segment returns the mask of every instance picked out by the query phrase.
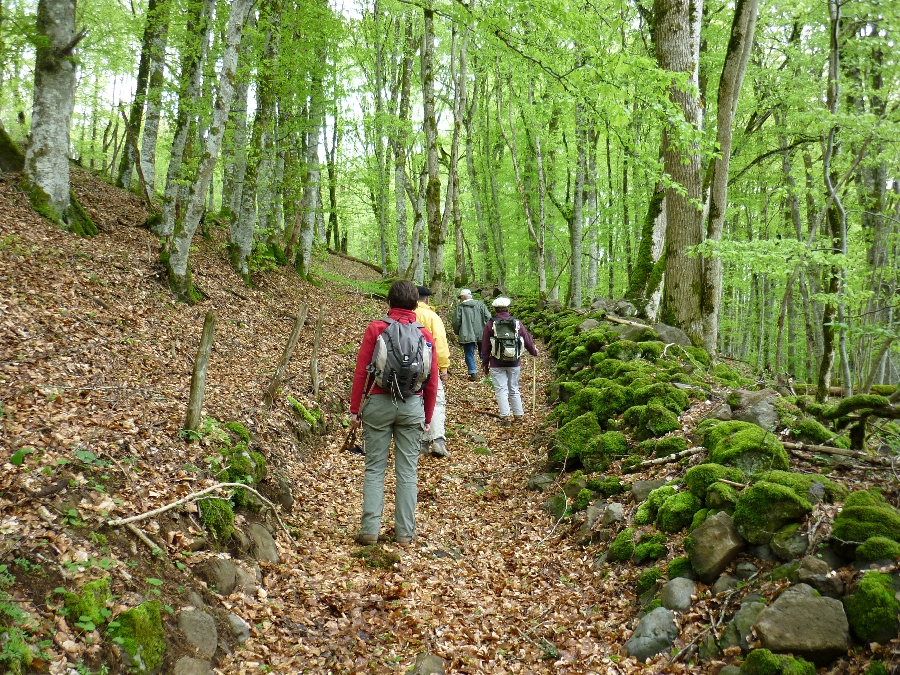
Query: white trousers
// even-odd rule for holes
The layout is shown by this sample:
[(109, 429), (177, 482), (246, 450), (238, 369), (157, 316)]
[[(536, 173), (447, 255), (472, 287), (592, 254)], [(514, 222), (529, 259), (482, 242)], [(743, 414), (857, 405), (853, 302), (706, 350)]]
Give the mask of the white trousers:
[(490, 367), (490, 375), (493, 383), (495, 396), (499, 407), (500, 418), (509, 417), (511, 407), (513, 415), (520, 416), (524, 414), (519, 387), (520, 367)]
[(439, 378), (438, 383), (438, 389), (431, 424), (428, 432), (423, 435), (422, 442), (430, 442), (438, 438), (445, 438), (446, 398), (443, 383)]

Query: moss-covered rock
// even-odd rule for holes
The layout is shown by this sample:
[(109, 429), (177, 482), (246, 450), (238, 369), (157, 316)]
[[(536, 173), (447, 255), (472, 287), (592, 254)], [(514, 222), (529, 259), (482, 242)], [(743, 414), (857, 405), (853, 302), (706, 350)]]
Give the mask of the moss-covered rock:
[(657, 527), (662, 531), (672, 533), (679, 532), (691, 524), (694, 514), (703, 507), (701, 500), (690, 492), (680, 492), (667, 499), (659, 508), (656, 520)]
[(824, 486), (826, 502), (832, 503), (846, 499), (848, 492), (845, 487), (832, 481), (824, 476), (816, 474), (805, 474), (776, 470), (758, 474), (755, 479), (780, 484), (789, 487), (800, 496), (805, 497), (815, 483), (820, 483)]
[(836, 518), (832, 532), (832, 538), (842, 544), (855, 546), (863, 543), (873, 537), (884, 537), (900, 543), (900, 513), (884, 501), (879, 493), (868, 491), (859, 491), (848, 496), (841, 512)]
[(585, 346), (581, 345), (572, 350), (566, 357), (563, 364), (566, 370), (573, 371), (577, 371), (582, 369), (588, 365), (591, 355), (588, 351)]
[(643, 526), (648, 525), (655, 521), (655, 515), (651, 515), (650, 508), (646, 501), (639, 505), (634, 517), (634, 521), (636, 525)]
[(584, 511), (594, 499), (594, 494), (589, 489), (585, 488), (580, 491), (575, 497), (573, 503), (573, 512)]
[(601, 390), (588, 386), (586, 386), (572, 396), (569, 402), (570, 409), (574, 411), (578, 410), (579, 414), (596, 409), (598, 401), (603, 394)]
[(198, 504), (201, 521), (217, 542), (224, 544), (229, 541), (234, 531), (234, 513), (232, 505), (229, 501), (217, 498), (207, 498), (199, 501)]
[(750, 652), (741, 666), (741, 673), (745, 675), (815, 675), (815, 665), (801, 658), (796, 658), (780, 654), (775, 654), (767, 649), (757, 649)]
[(681, 577), (693, 577), (693, 570), (689, 558), (685, 556), (679, 556), (669, 562), (667, 568), (667, 577), (670, 579)]
[(148, 601), (123, 613), (116, 618), (116, 626), (111, 625), (110, 632), (128, 656), (127, 660), (132, 669), (140, 672), (156, 672), (161, 666), (166, 645), (164, 631), (160, 613), (160, 603), (156, 601)]
[(638, 578), (636, 586), (637, 595), (642, 595), (652, 589), (658, 580), (664, 578), (664, 573), (659, 567), (651, 567), (643, 572)]
[(608, 561), (623, 561), (630, 560), (634, 552), (635, 546), (634, 540), (635, 530), (632, 528), (626, 528), (617, 535), (610, 546), (607, 555)]
[(643, 439), (662, 436), (670, 432), (681, 429), (677, 415), (662, 405), (654, 401), (647, 405), (635, 406), (628, 409), (623, 416), (623, 420), (626, 425), (634, 430), (635, 438)]
[(251, 436), (247, 428), (242, 423), (235, 421), (230, 421), (223, 424), (224, 428), (236, 434), (244, 443), (249, 444), (251, 441)]
[(718, 464), (707, 463), (695, 466), (688, 470), (684, 479), (685, 484), (692, 494), (701, 499), (705, 499), (709, 486), (718, 481), (725, 479), (735, 482), (743, 482), (744, 474), (740, 469), (733, 467), (728, 467)]
[(566, 381), (559, 383), (559, 399), (561, 402), (566, 403), (583, 388), (583, 384), (577, 382)]
[(665, 346), (664, 342), (656, 341), (643, 341), (637, 343), (641, 353), (642, 358), (652, 361), (656, 360), (661, 356)]
[(711, 485), (707, 491), (706, 497), (704, 502), (707, 508), (719, 511), (724, 511), (730, 515), (734, 512), (739, 498), (739, 494), (736, 488), (723, 482), (716, 482)]
[(645, 502), (641, 504), (635, 517), (636, 524), (641, 525), (646, 525), (655, 522), (660, 508), (671, 497), (677, 494), (677, 489), (673, 486), (669, 485), (665, 485), (651, 491), (648, 496)]
[(607, 431), (592, 439), (582, 454), (582, 464), (585, 470), (590, 473), (604, 471), (613, 461), (627, 454), (627, 440), (623, 433), (616, 431)]
[(606, 351), (607, 355), (611, 358), (623, 361), (630, 361), (640, 357), (641, 353), (641, 349), (636, 343), (629, 340), (619, 340), (607, 346)]
[(608, 476), (601, 479), (589, 479), (587, 482), (587, 488), (606, 497), (617, 495), (628, 491), (632, 487), (627, 483), (622, 483), (618, 477), (614, 476)]
[(687, 440), (681, 436), (667, 436), (657, 441), (654, 450), (655, 457), (666, 457), (686, 450), (688, 446)]
[(617, 383), (611, 382), (601, 390), (603, 394), (596, 400), (594, 410), (601, 425), (606, 427), (608, 420), (621, 414), (629, 407), (629, 397), (628, 390), (623, 386)]
[(105, 622), (104, 611), (110, 598), (109, 580), (105, 577), (84, 584), (80, 594), (67, 592), (64, 597), (64, 602), (70, 622), (83, 622), (82, 617), (86, 617), (98, 627)]
[(657, 560), (664, 558), (668, 552), (666, 545), (666, 538), (664, 534), (648, 532), (642, 535), (639, 539), (633, 553), (633, 559), (636, 564), (644, 564), (645, 562)]
[(730, 387), (735, 388), (742, 386), (750, 382), (750, 380), (744, 378), (738, 370), (724, 363), (717, 363), (712, 370), (712, 375), (720, 382)]
[(677, 414), (682, 412), (690, 406), (689, 396), (683, 391), (669, 383), (659, 382), (638, 388), (631, 387), (632, 405), (645, 405), (651, 402), (655, 402)]
[(894, 560), (900, 558), (900, 543), (888, 538), (875, 536), (870, 538), (856, 549), (856, 559), (864, 562), (884, 560)]
[(751, 474), (766, 470), (776, 469), (785, 470), (789, 468), (789, 459), (786, 451), (776, 436), (758, 426), (747, 422), (731, 421), (712, 424), (716, 420), (708, 420), (701, 425), (704, 431), (703, 442), (710, 452), (709, 462), (738, 467), (746, 473)]
[(606, 358), (595, 367), (594, 371), (597, 376), (610, 379), (616, 378), (618, 374), (625, 364), (621, 360), (613, 358)]
[(712, 515), (717, 511), (707, 508), (702, 508), (695, 513), (689, 526), (688, 527), (689, 534), (702, 525), (710, 515)]
[(764, 544), (769, 542), (777, 531), (790, 522), (798, 520), (811, 511), (812, 507), (806, 499), (798, 495), (788, 487), (775, 483), (760, 481), (743, 490), (740, 494), (734, 513), (733, 520), (735, 527), (744, 539), (753, 544)]
[(897, 591), (890, 576), (870, 570), (861, 579), (856, 593), (844, 597), (843, 601), (849, 624), (856, 635), (865, 643), (876, 642), (884, 644), (897, 637), (900, 626), (898, 619), (900, 604), (895, 596)]
[(581, 470), (577, 470), (571, 474), (563, 487), (563, 491), (568, 498), (575, 498), (579, 492), (587, 487), (587, 482), (582, 471)]
[(823, 444), (834, 438), (835, 434), (829, 430), (819, 422), (811, 418), (804, 417), (804, 418), (797, 420), (790, 425), (792, 436), (799, 441), (810, 444)]
[(592, 412), (583, 414), (560, 428), (554, 435), (548, 455), (549, 464), (553, 467), (579, 465), (586, 447), (592, 439), (602, 433), (596, 414)]

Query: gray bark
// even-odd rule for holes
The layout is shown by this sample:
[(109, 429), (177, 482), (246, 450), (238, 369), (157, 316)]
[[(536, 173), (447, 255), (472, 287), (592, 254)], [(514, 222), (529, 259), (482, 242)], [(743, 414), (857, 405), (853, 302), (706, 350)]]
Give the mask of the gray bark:
[(319, 185), (320, 181), (319, 150), (320, 134), (324, 113), (324, 94), (321, 74), (315, 74), (312, 79), (309, 108), (309, 120), (310, 124), (306, 149), (306, 159), (307, 179), (304, 186), (303, 195), (302, 220), (300, 236), (300, 249), (297, 254), (296, 270), (304, 278), (309, 275), (312, 256), (312, 246), (316, 227), (317, 215), (321, 210)]
[[(143, 134), (141, 141), (141, 168), (150, 193), (154, 194), (156, 190), (156, 153), (162, 107), (162, 93), (165, 82), (164, 74), (166, 45), (168, 36), (167, 23), (159, 11), (156, 19), (160, 24), (158, 32), (154, 34), (150, 49), (151, 60)], [(169, 4), (165, 3), (159, 9), (168, 8)]]
[(424, 23), (423, 44), (421, 52), (421, 71), (423, 94), (424, 129), (426, 142), (426, 163), (428, 179), (425, 190), (425, 202), (427, 218), (430, 285), (433, 291), (439, 292), (443, 283), (443, 262), (446, 231), (442, 224), (440, 209), (440, 184), (437, 143), (437, 133), (434, 90), (434, 54), (435, 44), (433, 19), (435, 12), (429, 6), (424, 9)]

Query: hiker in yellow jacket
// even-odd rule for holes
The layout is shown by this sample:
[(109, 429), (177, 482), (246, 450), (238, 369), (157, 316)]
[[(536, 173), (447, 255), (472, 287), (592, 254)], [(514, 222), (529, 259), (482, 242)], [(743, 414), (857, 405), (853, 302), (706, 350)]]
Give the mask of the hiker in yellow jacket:
[(418, 286), (419, 300), (416, 310), (416, 320), (426, 328), (433, 336), (435, 352), (437, 356), (439, 373), (438, 391), (430, 429), (422, 437), (420, 454), (431, 454), (438, 457), (448, 457), (449, 453), (446, 447), (445, 431), (446, 401), (444, 386), (447, 377), (450, 364), (449, 355), (449, 346), (443, 321), (429, 305), (429, 298), (432, 294), (431, 290), (424, 286)]

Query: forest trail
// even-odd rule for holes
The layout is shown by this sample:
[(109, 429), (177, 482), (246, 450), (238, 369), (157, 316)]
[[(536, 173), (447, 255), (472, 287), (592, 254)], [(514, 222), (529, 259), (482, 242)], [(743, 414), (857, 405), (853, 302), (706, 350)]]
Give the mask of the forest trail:
[[(98, 632), (56, 614), (62, 605), (53, 588), (76, 590), (89, 580), (108, 577), (116, 602), (113, 617), (146, 599), (161, 599), (167, 640), (164, 672), (189, 651), (177, 626), (179, 612), (202, 600), (218, 625), (217, 672), (406, 672), (417, 655), (428, 650), (444, 659), (450, 672), (626, 672), (630, 661), (616, 656), (633, 612), (630, 570), (595, 569), (592, 553), (572, 545), (542, 508), (540, 493), (525, 489), (529, 476), (543, 469), (544, 446), (534, 440), (546, 410), (532, 410), (532, 362), (526, 358), (522, 382), (528, 421), (507, 431), (499, 428), (491, 386), (467, 381), (461, 349), (453, 345), (447, 423), (450, 459), (421, 458), (419, 477), (418, 538), (413, 547), (379, 546), (389, 562), (385, 569), (369, 567), (353, 540), (361, 512), (362, 457), (340, 451), (356, 346), (368, 321), (384, 314), (385, 304), (360, 290), (377, 274), (333, 256), (316, 270), (324, 285), (318, 289), (281, 268), (257, 276), (255, 289), (244, 288), (229, 268), (217, 227), (194, 254), (194, 281), (206, 296), (196, 307), (175, 304), (164, 284), (152, 234), (137, 227), (147, 215), (139, 199), (76, 171), (74, 188), (101, 230), (94, 239), (76, 239), (36, 215), (8, 177), (0, 180), (0, 276), (2, 282), (0, 356), (4, 470), (0, 479), (0, 557), (14, 575), (19, 607), (34, 616), (34, 635), (48, 637), (39, 663), (51, 673), (63, 673), (75, 663), (117, 672), (117, 657)], [(282, 563), (260, 563), (259, 591), (218, 596), (202, 582), (199, 572), (212, 557), (250, 558), (236, 548), (204, 544), (195, 509), (175, 510), (137, 524), (169, 557), (155, 556), (127, 530), (105, 526), (107, 519), (144, 513), (212, 484), (219, 439), (212, 424), (196, 443), (180, 440), (190, 373), (204, 313), (214, 307), (219, 316), (207, 383), (205, 414), (220, 421), (241, 421), (254, 436), (250, 448), (266, 456), (270, 497), (281, 479), (291, 486), (295, 503), (285, 519), (294, 541), (269, 518)], [(317, 308), (325, 307), (324, 337), (319, 354), (322, 390), (319, 402), (330, 432), (306, 442), (295, 434), (289, 396), (314, 409), (307, 370)], [(259, 400), (289, 332), (298, 302), (308, 302), (311, 313), (274, 410), (262, 410)], [(227, 636), (226, 613), (235, 613), (250, 625), (250, 637), (239, 650)], [(539, 404), (551, 364), (541, 357), (536, 373)], [(390, 490), (383, 524), (389, 530), (393, 508)], [(258, 517), (250, 512), (236, 516), (241, 529)], [(8, 462), (21, 449), (19, 464)]]

